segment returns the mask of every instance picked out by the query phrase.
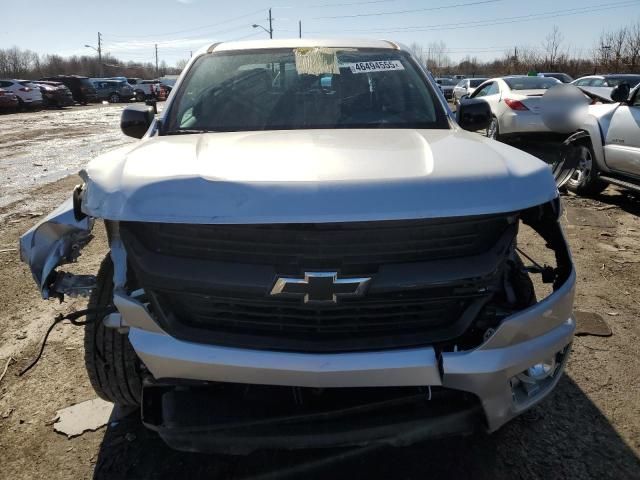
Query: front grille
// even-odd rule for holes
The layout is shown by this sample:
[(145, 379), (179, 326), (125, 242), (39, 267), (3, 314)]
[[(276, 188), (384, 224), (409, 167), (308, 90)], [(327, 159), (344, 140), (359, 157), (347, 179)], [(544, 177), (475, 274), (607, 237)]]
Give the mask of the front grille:
[(221, 297), (199, 294), (154, 289), (152, 294), (154, 304), (162, 314), (166, 322), (177, 336), (187, 339), (200, 330), (200, 339), (210, 337), (214, 343), (222, 339), (231, 340), (243, 347), (281, 350), (336, 351), (406, 347), (446, 340), (462, 334), (487, 298), (486, 292), (481, 294), (475, 285), (472, 292), (452, 288), (442, 289), (438, 292), (420, 291), (409, 296), (399, 295), (377, 295), (343, 301), (338, 305), (318, 306), (305, 305), (294, 299), (256, 299)]
[(150, 250), (164, 255), (238, 263), (277, 265), (280, 273), (296, 272), (303, 268), (339, 268), (357, 271), (359, 267), (392, 263), (416, 262), (437, 259), (467, 256), (483, 252), (491, 248), (510, 223), (510, 217), (502, 215), (469, 218), (403, 221), (314, 224), (254, 225), (203, 225), (131, 222), (122, 224), (122, 228), (134, 235)]
[[(501, 241), (514, 218), (504, 215), (459, 219), (341, 224), (271, 225), (198, 225), (135, 223), (121, 223), (121, 235), (137, 280), (148, 294), (152, 309), (162, 327), (173, 336), (186, 340), (239, 347), (289, 351), (351, 351), (407, 347), (448, 341), (462, 335), (494, 292), (503, 257), (495, 256), (495, 268), (485, 277), (449, 278), (444, 282), (433, 280), (433, 284), (416, 284), (410, 281), (417, 272), (430, 268), (451, 277), (444, 259), (455, 260), (457, 267), (489, 253)], [(306, 304), (295, 298), (275, 297), (269, 294), (278, 275), (300, 274), (323, 268), (334, 268), (341, 274), (367, 274), (373, 278), (369, 291), (362, 297), (340, 298), (337, 304)]]

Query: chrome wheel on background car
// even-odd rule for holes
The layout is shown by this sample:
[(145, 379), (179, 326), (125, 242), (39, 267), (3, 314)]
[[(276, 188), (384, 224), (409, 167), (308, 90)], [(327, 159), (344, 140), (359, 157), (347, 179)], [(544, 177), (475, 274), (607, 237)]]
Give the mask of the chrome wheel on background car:
[(492, 120), (489, 126), (486, 131), (486, 136), (491, 139), (498, 140), (499, 136), (499, 127), (497, 119), (498, 118), (492, 117)]
[(116, 93), (114, 93), (109, 96), (109, 102), (112, 103), (119, 103), (120, 101), (120, 96)]

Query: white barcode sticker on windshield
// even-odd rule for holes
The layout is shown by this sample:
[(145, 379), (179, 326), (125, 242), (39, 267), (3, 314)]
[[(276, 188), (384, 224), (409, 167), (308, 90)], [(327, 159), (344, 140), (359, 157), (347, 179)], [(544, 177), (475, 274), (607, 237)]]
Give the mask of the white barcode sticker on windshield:
[(341, 66), (350, 68), (351, 72), (355, 74), (358, 73), (363, 73), (376, 72), (400, 70), (404, 70), (404, 67), (399, 60), (389, 60), (385, 61), (373, 61), (342, 64)]

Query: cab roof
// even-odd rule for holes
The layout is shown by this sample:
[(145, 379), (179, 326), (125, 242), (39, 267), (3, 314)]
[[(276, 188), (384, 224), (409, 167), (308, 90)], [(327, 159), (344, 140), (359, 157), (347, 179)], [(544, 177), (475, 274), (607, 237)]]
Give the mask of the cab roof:
[(374, 40), (358, 38), (305, 38), (303, 39), (296, 38), (292, 39), (277, 39), (242, 41), (235, 41), (214, 43), (207, 47), (203, 47), (198, 54), (225, 51), (265, 49), (318, 47), (337, 48), (341, 47), (387, 49), (398, 50), (404, 49), (399, 44), (386, 40)]

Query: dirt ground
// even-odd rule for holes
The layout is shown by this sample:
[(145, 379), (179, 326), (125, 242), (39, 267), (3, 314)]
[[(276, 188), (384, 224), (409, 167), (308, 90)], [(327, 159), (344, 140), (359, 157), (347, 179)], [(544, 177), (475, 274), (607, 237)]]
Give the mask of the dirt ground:
[[(167, 448), (154, 433), (144, 430), (135, 412), (121, 421), (72, 439), (54, 432), (52, 422), (57, 410), (95, 397), (83, 368), (82, 329), (66, 323), (57, 327), (38, 366), (22, 378), (15, 375), (36, 354), (41, 338), (56, 314), (84, 307), (83, 299), (61, 303), (40, 300), (27, 267), (20, 262), (17, 247), (18, 236), (64, 199), (78, 180), (74, 175), (50, 183), (36, 182), (22, 187), (18, 192), (3, 179), (0, 194), (10, 193), (16, 200), (1, 202), (0, 213), (0, 375), (10, 358), (14, 359), (0, 383), (0, 479), (77, 479), (88, 478), (123, 479), (213, 478), (217, 479), (274, 478), (419, 478), (544, 479), (577, 478), (640, 479), (640, 227), (640, 201), (611, 187), (595, 200), (564, 196), (564, 223), (578, 272), (576, 309), (600, 314), (614, 333), (611, 337), (577, 336), (566, 373), (555, 392), (543, 403), (490, 436), (480, 435), (419, 444), (409, 448), (380, 448), (365, 450), (333, 450), (294, 452), (259, 452), (244, 458), (177, 453)], [(107, 247), (102, 228), (95, 226), (96, 238), (84, 251), (74, 271), (95, 273)], [(536, 237), (525, 231), (519, 246), (535, 259), (548, 259), (548, 253)], [(2, 141), (9, 115), (0, 118), (0, 169), (7, 156), (27, 155), (17, 146), (8, 147)], [(97, 118), (86, 124), (87, 131), (104, 121), (104, 109), (93, 109)], [(64, 142), (64, 129), (58, 129), (59, 134)], [(58, 141), (52, 133), (47, 142)], [(108, 138), (118, 138), (111, 131)]]

